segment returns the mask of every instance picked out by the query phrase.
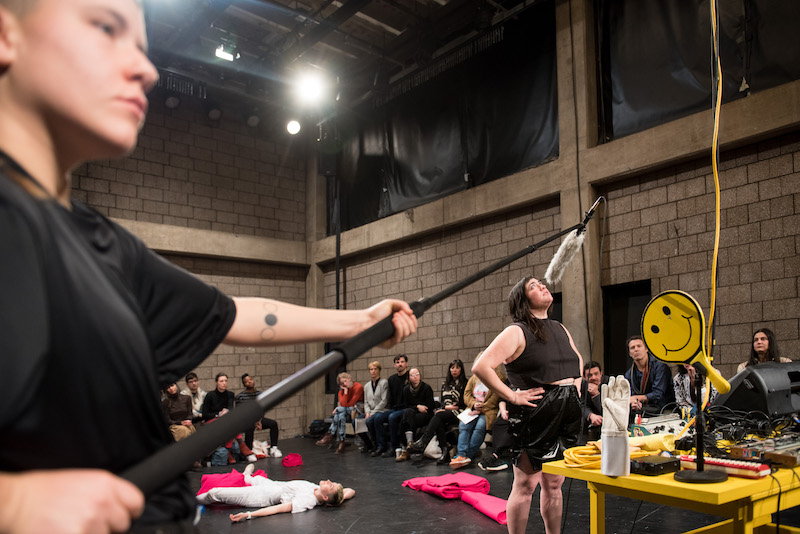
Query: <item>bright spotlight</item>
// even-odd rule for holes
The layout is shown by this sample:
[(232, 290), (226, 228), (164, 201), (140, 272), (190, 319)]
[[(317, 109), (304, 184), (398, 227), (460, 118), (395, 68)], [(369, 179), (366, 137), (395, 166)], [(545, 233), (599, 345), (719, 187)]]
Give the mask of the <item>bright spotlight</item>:
[(228, 61), (233, 61), (240, 58), (240, 55), (236, 49), (235, 46), (223, 44), (220, 44), (215, 51), (215, 57)]
[(311, 104), (319, 102), (322, 98), (325, 90), (325, 83), (323, 79), (320, 75), (313, 73), (308, 73), (301, 76), (296, 83), (296, 93), (299, 100), (303, 103)]
[(300, 132), (301, 127), (299, 122), (295, 120), (292, 120), (288, 122), (287, 126), (287, 130), (291, 135), (295, 135)]

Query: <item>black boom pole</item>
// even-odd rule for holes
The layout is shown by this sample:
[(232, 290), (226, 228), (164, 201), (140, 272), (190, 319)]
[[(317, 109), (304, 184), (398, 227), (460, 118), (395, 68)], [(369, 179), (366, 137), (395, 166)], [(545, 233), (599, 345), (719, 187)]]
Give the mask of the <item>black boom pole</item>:
[[(208, 425), (204, 425), (193, 436), (170, 445), (127, 469), (121, 476), (134, 484), (148, 497), (189, 469), (196, 458), (203, 457), (223, 443), (252, 426), (265, 412), (301, 390), (331, 370), (353, 361), (369, 350), (391, 337), (394, 332), (392, 317), (388, 316), (371, 327), (343, 342), (319, 359), (261, 393), (255, 400), (238, 407)], [(515, 253), (444, 289), (430, 298), (423, 298), (409, 304), (418, 319), (434, 305), (464, 288), (507, 265), (531, 253), (545, 245), (575, 230), (584, 229), (595, 209), (590, 209), (582, 222)]]

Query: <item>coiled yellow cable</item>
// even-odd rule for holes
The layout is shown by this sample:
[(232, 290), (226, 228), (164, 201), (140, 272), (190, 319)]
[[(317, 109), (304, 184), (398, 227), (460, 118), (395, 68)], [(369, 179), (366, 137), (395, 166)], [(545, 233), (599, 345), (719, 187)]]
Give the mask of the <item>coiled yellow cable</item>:
[[(601, 454), (598, 448), (593, 445), (573, 447), (564, 451), (565, 466), (573, 468), (594, 469), (599, 469), (601, 466)], [(654, 455), (652, 451), (641, 450), (639, 451), (631, 451), (630, 454), (631, 459), (639, 458)]]

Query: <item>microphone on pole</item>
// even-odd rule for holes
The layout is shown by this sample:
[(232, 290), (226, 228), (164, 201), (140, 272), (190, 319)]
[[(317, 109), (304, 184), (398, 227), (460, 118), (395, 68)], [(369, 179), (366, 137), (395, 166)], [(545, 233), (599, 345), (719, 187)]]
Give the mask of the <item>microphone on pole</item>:
[(579, 228), (565, 237), (561, 245), (551, 261), (545, 273), (545, 280), (547, 284), (552, 286), (560, 281), (569, 263), (581, 248), (585, 237), (584, 233), (586, 226), (603, 197), (598, 197), (594, 203), (586, 213), (584, 218)]
[(586, 223), (587, 225), (589, 221), (593, 216), (595, 211), (599, 204), (601, 200), (604, 200), (604, 197), (600, 196), (596, 200), (587, 212), (585, 212), (585, 216), (582, 222), (583, 227), (578, 230), (578, 232), (583, 232), (585, 229)]

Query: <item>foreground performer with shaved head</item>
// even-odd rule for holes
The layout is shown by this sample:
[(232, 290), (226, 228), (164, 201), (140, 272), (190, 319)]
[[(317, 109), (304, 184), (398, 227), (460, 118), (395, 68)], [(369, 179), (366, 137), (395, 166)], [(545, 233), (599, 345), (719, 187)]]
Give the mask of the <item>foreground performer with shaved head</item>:
[(137, 0), (0, 0), (0, 325), (0, 374), (5, 380), (4, 394), (17, 401), (0, 413), (0, 532), (82, 532), (190, 530), (195, 505), (185, 476), (171, 482), (146, 501), (135, 486), (116, 476), (172, 442), (160, 411), (159, 388), (179, 379), (203, 361), (221, 343), (236, 345), (274, 345), (347, 339), (391, 314), (395, 335), (383, 346), (391, 346), (416, 331), (416, 319), (407, 303), (387, 299), (365, 310), (311, 309), (262, 298), (232, 298), (159, 257), (128, 231), (86, 205), (71, 199), (71, 170), (86, 162), (126, 156), (133, 150), (148, 107), (146, 96), (159, 75), (146, 56), (147, 45), (142, 8)]

